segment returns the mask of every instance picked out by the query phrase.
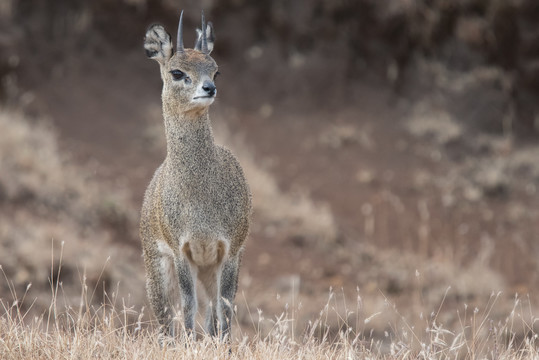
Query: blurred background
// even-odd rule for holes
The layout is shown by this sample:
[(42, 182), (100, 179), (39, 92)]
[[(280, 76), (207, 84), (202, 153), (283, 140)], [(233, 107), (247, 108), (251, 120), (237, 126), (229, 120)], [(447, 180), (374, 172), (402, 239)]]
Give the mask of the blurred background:
[[(38, 315), (50, 308), (51, 287), (58, 286), (62, 303), (78, 305), (83, 282), (88, 286), (89, 304), (97, 306), (106, 298), (125, 298), (124, 303), (138, 311), (147, 304), (138, 228), (139, 210), (145, 188), (165, 153), (160, 97), (161, 82), (157, 64), (147, 59), (141, 43), (150, 23), (161, 22), (174, 37), (180, 10), (185, 9), (185, 43), (192, 48), (202, 8), (215, 27), (217, 40), (212, 55), (219, 65), (218, 98), (210, 112), (217, 140), (237, 153), (252, 187), (255, 211), (242, 269), (237, 300), (239, 325), (252, 330), (254, 308), (270, 316), (291, 308), (300, 324), (314, 319), (327, 302), (330, 288), (339, 295), (333, 307), (355, 309), (355, 315), (343, 314), (333, 320), (336, 327), (350, 315), (357, 320), (358, 312), (370, 321), (353, 322), (367, 334), (382, 336), (394, 318), (404, 316), (412, 325), (424, 311), (438, 310), (446, 327), (458, 323), (457, 308), (486, 305), (496, 293), (500, 319), (514, 304), (515, 294), (537, 300), (539, 280), (539, 144), (539, 3), (534, 0), (299, 0), (295, 1), (211, 0), (1, 0), (0, 7), (0, 261), (5, 277), (0, 283), (0, 297), (8, 302), (29, 292), (20, 307)], [(388, 302), (396, 305), (400, 313), (386, 311)]]

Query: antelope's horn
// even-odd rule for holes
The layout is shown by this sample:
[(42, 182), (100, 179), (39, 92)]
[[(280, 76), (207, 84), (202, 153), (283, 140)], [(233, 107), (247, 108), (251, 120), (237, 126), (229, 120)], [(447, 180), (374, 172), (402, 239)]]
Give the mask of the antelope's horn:
[(182, 10), (179, 21), (177, 37), (177, 52), (184, 52), (183, 37), (183, 10)]
[(201, 51), (206, 54), (208, 53), (207, 39), (206, 30), (206, 26), (204, 12), (203, 10), (202, 12), (201, 18), (202, 22), (202, 42)]

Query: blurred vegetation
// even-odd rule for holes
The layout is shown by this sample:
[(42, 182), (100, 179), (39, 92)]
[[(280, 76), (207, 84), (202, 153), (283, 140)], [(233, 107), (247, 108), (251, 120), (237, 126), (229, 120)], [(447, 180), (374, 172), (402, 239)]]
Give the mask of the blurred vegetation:
[[(138, 252), (133, 249), (136, 212), (127, 206), (126, 195), (117, 190), (113, 193), (103, 185), (99, 185), (86, 171), (79, 168), (59, 150), (55, 132), (42, 120), (30, 120), (18, 113), (0, 111), (0, 191), (0, 235), (1, 273), (9, 280), (0, 282), (0, 298), (10, 294), (14, 299), (23, 294), (31, 285), (41, 296), (30, 306), (31, 301), (19, 304), (22, 309), (27, 310), (31, 307), (38, 313), (49, 306), (51, 299), (50, 289), (57, 285), (62, 287), (62, 299), (66, 305), (75, 303), (80, 291), (74, 284), (80, 284), (83, 279), (98, 295), (92, 300), (98, 303), (104, 291), (111, 292), (114, 283), (126, 277), (122, 272), (140, 273), (139, 267), (130, 265), (128, 261), (107, 266), (107, 256), (121, 251), (125, 260), (129, 256), (138, 259)], [(133, 294), (139, 294), (138, 283), (126, 280), (126, 288)]]
[[(537, 284), (535, 232), (539, 148), (522, 149), (517, 146), (536, 136), (539, 124), (539, 4), (534, 0), (276, 0), (188, 0), (181, 3), (186, 10), (186, 44), (192, 44), (201, 6), (216, 26), (218, 45), (214, 54), (223, 70), (221, 114), (215, 117), (224, 128), (216, 128), (217, 139), (235, 150), (252, 184), (256, 209), (247, 261), (252, 265), (243, 272), (242, 288), (258, 295), (248, 298), (251, 308), (275, 308), (274, 290), (289, 301), (302, 292), (308, 313), (304, 322), (312, 320), (311, 306), (330, 285), (361, 284), (366, 312), (384, 315), (367, 326), (382, 337), (388, 323), (384, 295), (400, 298), (407, 314), (415, 314), (417, 303), (430, 310), (447, 300), (446, 305), (486, 303), (493, 289), (534, 291)], [(0, 3), (0, 103), (18, 111), (0, 111), (0, 229), (0, 248), (5, 272), (20, 294), (31, 280), (41, 294), (56, 282), (49, 250), (67, 240), (62, 282), (79, 285), (85, 272), (88, 285), (98, 293), (114, 291), (111, 285), (120, 280), (138, 305), (144, 302), (144, 278), (136, 233), (138, 204), (124, 200), (132, 196), (89, 174), (88, 165), (66, 157), (38, 108), (34, 108), (37, 86), (51, 81), (53, 86), (41, 88), (41, 101), (59, 107), (74, 101), (63, 115), (66, 123), (96, 131), (87, 137), (104, 137), (121, 145), (115, 148), (98, 142), (104, 153), (125, 177), (144, 178), (158, 163), (133, 128), (149, 127), (162, 140), (161, 108), (144, 86), (158, 88), (157, 71), (144, 74), (142, 40), (146, 27), (157, 20), (174, 32), (180, 3), (172, 0), (5, 0)], [(235, 129), (251, 126), (256, 150), (278, 147), (266, 162), (275, 165), (269, 172)], [(359, 93), (395, 111), (383, 114), (359, 112)], [(119, 148), (134, 152), (132, 163), (113, 152)], [(249, 326), (248, 311), (240, 303), (239, 323)], [(73, 304), (79, 293), (74, 286), (65, 292)], [(105, 254), (114, 254), (119, 261), (107, 268)], [(457, 324), (458, 316), (440, 317), (448, 324)], [(48, 308), (50, 299), (45, 297), (34, 308)], [(58, 82), (71, 69), (77, 76)], [(387, 91), (394, 96), (393, 103), (385, 103)], [(151, 106), (157, 107), (152, 117), (144, 114)], [(52, 261), (57, 267), (60, 254), (55, 250)], [(136, 123), (135, 114), (152, 121)], [(71, 85), (47, 97), (51, 89)], [(331, 206), (318, 206), (320, 198)], [(0, 295), (10, 290), (2, 284)], [(94, 124), (101, 117), (101, 127)]]
[[(269, 78), (284, 66), (295, 68), (289, 75), (280, 79), (280, 86), (294, 86), (313, 99), (337, 97), (348, 102), (353, 92), (333, 90), (337, 88), (354, 87), (358, 80), (374, 76), (392, 84), (397, 92), (409, 96), (419, 96), (430, 89), (425, 83), (428, 73), (418, 67), (418, 59), (430, 59), (441, 63), (450, 70), (466, 72), (486, 66), (498, 69), (503, 75), (499, 97), (512, 118), (512, 127), (524, 134), (537, 131), (538, 105), (534, 100), (539, 90), (539, 5), (535, 0), (458, 0), (385, 1), (363, 0), (346, 1), (314, 0), (288, 1), (208, 0), (201, 3), (191, 0), (181, 4), (187, 10), (187, 29), (198, 25), (198, 11), (201, 5), (216, 24), (220, 45), (216, 50), (221, 61), (235, 64), (240, 68), (245, 65), (243, 57), (237, 55), (250, 49), (252, 57), (261, 57), (258, 65), (252, 65), (256, 75), (270, 82), (268, 88), (278, 97), (279, 91)], [(6, 0), (0, 8), (2, 36), (0, 40), (0, 74), (3, 98), (10, 94), (15, 72), (22, 83), (26, 79), (47, 77), (57, 63), (83, 50), (97, 57), (111, 47), (124, 50), (139, 49), (144, 28), (152, 21), (164, 21), (169, 29), (175, 29), (179, 9), (176, 0)], [(500, 118), (485, 121), (499, 124), (485, 126), (487, 131), (501, 131)]]

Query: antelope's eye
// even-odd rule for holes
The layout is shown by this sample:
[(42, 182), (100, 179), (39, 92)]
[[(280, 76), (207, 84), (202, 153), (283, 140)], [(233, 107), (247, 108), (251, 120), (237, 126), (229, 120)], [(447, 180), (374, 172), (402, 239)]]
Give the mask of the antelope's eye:
[(171, 70), (170, 72), (172, 75), (174, 80), (181, 80), (186, 77), (186, 74), (183, 72), (179, 70), (175, 69), (176, 70)]
[(219, 74), (220, 76), (220, 72), (218, 71), (217, 71), (214, 76), (213, 80), (215, 81), (218, 76)]

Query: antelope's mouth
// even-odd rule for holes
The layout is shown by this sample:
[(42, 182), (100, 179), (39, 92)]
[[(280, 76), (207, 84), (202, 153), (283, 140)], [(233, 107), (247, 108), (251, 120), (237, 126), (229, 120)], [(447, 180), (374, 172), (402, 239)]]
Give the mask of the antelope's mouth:
[(193, 97), (191, 101), (194, 106), (197, 107), (207, 107), (211, 105), (215, 100), (215, 96), (203, 95), (205, 96), (200, 95), (202, 96), (197, 96)]

